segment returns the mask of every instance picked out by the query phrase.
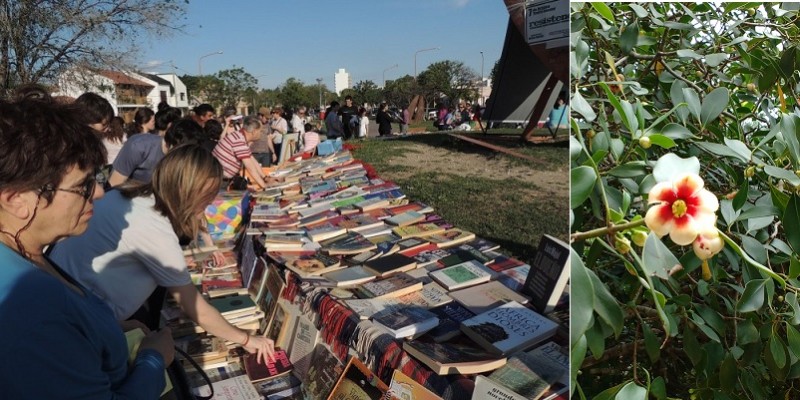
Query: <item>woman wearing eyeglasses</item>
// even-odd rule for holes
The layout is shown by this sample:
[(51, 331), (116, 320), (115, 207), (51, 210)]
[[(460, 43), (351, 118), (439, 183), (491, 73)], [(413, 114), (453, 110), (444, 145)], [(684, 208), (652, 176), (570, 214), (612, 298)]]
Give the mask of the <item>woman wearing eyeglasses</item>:
[(150, 184), (132, 182), (126, 183), (111, 191), (95, 205), (95, 216), (83, 235), (67, 239), (57, 244), (50, 255), (68, 271), (108, 303), (119, 321), (124, 321), (133, 316), (158, 286), (166, 287), (187, 315), (211, 334), (239, 344), (263, 360), (274, 357), (274, 341), (260, 336), (252, 336), (228, 323), (215, 308), (208, 304), (192, 283), (181, 247), (181, 242), (188, 243), (204, 230), (200, 216), (217, 195), (222, 175), (222, 167), (213, 155), (199, 145), (185, 144), (170, 150), (155, 167)]
[(28, 88), (15, 102), (0, 102), (0, 322), (0, 389), (3, 398), (58, 399), (106, 399), (110, 398), (155, 399), (164, 388), (164, 367), (173, 360), (173, 342), (168, 330), (149, 334), (142, 343), (134, 364), (128, 366), (128, 350), (124, 334), (112, 312), (100, 298), (44, 254), (45, 247), (61, 239), (83, 233), (92, 217), (96, 201), (104, 194), (96, 179), (98, 169), (105, 164), (105, 152), (99, 136), (80, 119), (81, 109), (76, 105), (59, 105), (52, 102), (44, 91), (38, 88)]

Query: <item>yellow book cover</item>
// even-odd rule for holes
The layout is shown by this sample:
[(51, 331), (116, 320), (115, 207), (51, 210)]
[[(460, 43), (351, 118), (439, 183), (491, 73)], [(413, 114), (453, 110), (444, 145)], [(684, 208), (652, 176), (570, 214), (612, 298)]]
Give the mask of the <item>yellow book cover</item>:
[[(141, 342), (144, 338), (145, 334), (143, 330), (139, 328), (134, 329), (125, 333), (128, 348), (128, 353), (129, 355), (128, 359), (129, 365), (132, 364), (135, 359), (139, 349)], [(161, 394), (161, 396), (173, 389), (172, 383), (165, 369), (164, 373), (165, 377), (166, 385), (164, 389)]]

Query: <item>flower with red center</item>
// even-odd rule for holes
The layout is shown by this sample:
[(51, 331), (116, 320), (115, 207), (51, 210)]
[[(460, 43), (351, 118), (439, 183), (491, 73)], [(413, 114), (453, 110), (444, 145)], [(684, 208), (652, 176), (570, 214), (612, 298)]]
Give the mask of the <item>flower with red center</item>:
[(673, 242), (679, 245), (688, 245), (692, 243), (700, 232), (704, 232), (707, 228), (714, 228), (716, 220), (716, 212), (719, 207), (719, 202), (713, 193), (703, 188), (704, 182), (697, 174), (690, 173), (677, 176), (671, 181), (658, 183), (649, 191), (648, 204), (654, 205), (646, 212), (645, 222), (648, 227), (660, 237), (668, 234)]

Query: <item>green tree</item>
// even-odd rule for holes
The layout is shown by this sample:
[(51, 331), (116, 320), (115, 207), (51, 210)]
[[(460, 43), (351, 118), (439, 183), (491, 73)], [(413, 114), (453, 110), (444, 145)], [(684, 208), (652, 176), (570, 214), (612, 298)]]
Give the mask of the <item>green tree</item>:
[(303, 82), (294, 78), (289, 78), (281, 87), (278, 97), (279, 102), (283, 105), (284, 108), (293, 109), (300, 105), (307, 105), (314, 104), (309, 102), (308, 93)]
[(428, 66), (426, 70), (419, 74), (417, 81), (419, 85), (419, 89), (425, 97), (428, 104), (438, 103), (444, 98), (446, 102), (450, 103), (462, 100), (468, 101), (472, 101), (478, 97), (477, 84), (480, 78), (475, 72), (460, 61), (455, 61), (447, 60), (434, 63)]
[(387, 81), (384, 89), (383, 90), (383, 95), (386, 102), (395, 106), (400, 107), (409, 103), (416, 90), (416, 86), (413, 77), (409, 75), (406, 75), (395, 80)]
[(177, 1), (134, 0), (112, 2), (101, 0), (0, 0), (0, 92), (6, 91), (16, 85), (34, 82), (53, 83), (61, 71), (72, 66), (109, 68), (126, 66), (130, 62), (129, 55), (135, 53), (142, 38), (158, 35), (160, 39), (181, 27), (175, 23), (185, 11), (185, 3)]
[(373, 106), (379, 103), (382, 98), (381, 92), (377, 85), (371, 80), (357, 82), (353, 88), (355, 92), (354, 98), (358, 99), (358, 104), (363, 104), (365, 103)]
[(255, 90), (257, 87), (257, 79), (240, 67), (239, 68), (235, 68), (219, 71), (215, 75), (223, 84), (221, 91), (209, 95), (218, 106), (229, 106), (236, 107), (240, 101), (245, 101), (245, 96), (248, 90)]
[[(571, 262), (571, 362), (573, 385), (583, 399), (743, 399), (798, 398), (794, 382), (800, 375), (800, 306), (797, 294), (800, 289), (800, 195), (800, 117), (797, 91), (800, 33), (796, 3), (571, 3), (572, 61), (571, 215), (573, 256)], [(702, 178), (705, 193), (695, 189), (673, 192), (674, 187), (686, 188), (676, 177)], [(670, 226), (663, 220), (684, 221)]]

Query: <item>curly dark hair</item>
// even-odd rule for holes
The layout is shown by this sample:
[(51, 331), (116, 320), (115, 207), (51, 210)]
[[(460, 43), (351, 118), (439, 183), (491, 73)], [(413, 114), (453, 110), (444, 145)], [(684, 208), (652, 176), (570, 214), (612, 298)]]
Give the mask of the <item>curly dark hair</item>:
[[(0, 101), (0, 188), (20, 191), (39, 190), (48, 185), (58, 187), (69, 169), (76, 166), (82, 170), (98, 168), (106, 164), (106, 150), (96, 132), (86, 124), (83, 118), (86, 109), (77, 104), (59, 104), (54, 102), (44, 89), (36, 90), (26, 87), (26, 93), (18, 93), (12, 101)], [(45, 191), (42, 196), (48, 203), (52, 201), (55, 192)]]

